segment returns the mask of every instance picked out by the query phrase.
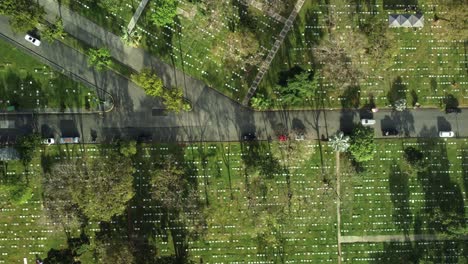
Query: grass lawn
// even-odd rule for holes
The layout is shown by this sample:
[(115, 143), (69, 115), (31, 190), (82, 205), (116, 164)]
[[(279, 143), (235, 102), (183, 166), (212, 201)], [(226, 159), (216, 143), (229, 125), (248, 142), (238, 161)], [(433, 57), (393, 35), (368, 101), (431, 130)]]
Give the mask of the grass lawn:
[[(364, 171), (353, 177), (352, 175), (342, 177), (342, 235), (358, 236), (371, 235), (420, 234), (429, 234), (438, 233), (439, 226), (428, 220), (436, 209), (440, 208), (446, 213), (455, 212), (466, 219), (468, 215), (464, 208), (467, 201), (466, 189), (467, 185), (466, 163), (467, 155), (466, 150), (468, 146), (466, 139), (445, 141), (446, 140), (379, 140), (378, 148), (374, 160), (364, 164)], [(403, 157), (405, 148), (410, 146), (419, 148), (426, 157), (425, 161), (429, 171), (418, 171), (408, 165)]]
[(27, 110), (52, 109), (56, 110), (77, 109), (87, 109), (92, 110), (98, 106), (97, 98), (95, 92), (89, 88), (72, 80), (66, 76), (54, 70), (19, 50), (10, 44), (0, 40), (0, 48), (1, 52), (0, 61), (0, 109), (5, 111), (8, 106), (15, 106), (16, 110)]
[(465, 245), (460, 241), (452, 241), (419, 242), (399, 242), (377, 243), (361, 243), (345, 244), (342, 246), (343, 250), (343, 255), (344, 261), (341, 263), (428, 263), (466, 263), (467, 255), (462, 251), (466, 251), (466, 243)]
[[(388, 14), (405, 13), (405, 10), (388, 8), (384, 4), (389, 2), (384, 0), (375, 1), (375, 5), (365, 1), (357, 1), (358, 5), (342, 0), (332, 0), (329, 5), (307, 0), (294, 24), (294, 29), (289, 33), (260, 86), (259, 92), (266, 94), (271, 98), (275, 98), (272, 88), (279, 83), (284, 83), (286, 78), (301, 70), (313, 70), (326, 67), (336, 61), (326, 61), (320, 65), (312, 51), (323, 44), (327, 47), (330, 41), (337, 42), (339, 47), (345, 51), (351, 64), (361, 73), (357, 84), (348, 88), (338, 86), (330, 79), (321, 79), (323, 89), (327, 90), (324, 100), (326, 107), (360, 107), (367, 103), (371, 96), (378, 107), (389, 106), (391, 98), (396, 92), (406, 98), (409, 106), (419, 103), (423, 106), (440, 106), (444, 99), (452, 95), (458, 100), (457, 105), (468, 105), (467, 96), (466, 39), (467, 29), (460, 20), (460, 29), (454, 29), (447, 20), (440, 19), (434, 23), (433, 18), (436, 13), (441, 18), (450, 13), (446, 6), (430, 0), (419, 1), (418, 5), (425, 18), (423, 29), (399, 28), (388, 28)], [(380, 42), (389, 46), (386, 52), (381, 51), (374, 56), (370, 51)], [(367, 35), (357, 33), (366, 30), (372, 32)], [(307, 107), (307, 102), (293, 107)]]
[[(210, 263), (251, 262), (258, 261), (289, 262), (337, 263), (335, 169), (335, 155), (327, 146), (305, 141), (301, 142), (212, 143), (139, 145), (135, 160), (134, 186), (136, 195), (131, 201), (125, 214), (108, 225), (88, 224), (85, 233), (118, 232), (124, 240), (129, 240), (145, 249), (145, 255), (169, 256), (175, 253), (181, 243), (187, 243), (187, 257), (196, 262)], [(466, 139), (422, 140), (379, 140), (375, 159), (361, 166), (365, 169), (357, 174), (343, 156), (341, 168), (342, 236), (355, 235), (425, 234), (438, 232), (438, 225), (431, 220), (430, 214), (436, 208), (445, 208), (443, 214), (459, 209), (465, 206), (467, 177), (464, 173), (468, 158), (466, 154), (467, 144)], [(50, 248), (62, 249), (67, 247), (65, 236), (56, 225), (48, 221), (41, 206), (41, 167), (62, 159), (79, 159), (85, 151), (88, 158), (104, 157), (116, 147), (101, 145), (52, 145), (41, 149), (42, 161), (38, 156), (30, 166), (29, 185), (34, 190), (32, 198), (26, 203), (16, 205), (3, 201), (0, 212), (0, 225), (9, 224), (8, 232), (0, 233), (0, 263), (15, 263), (27, 256), (32, 261), (35, 254), (45, 257)], [(151, 173), (155, 166), (171, 155), (181, 155), (183, 166), (189, 169), (188, 179), (194, 186), (203, 208), (199, 215), (189, 215), (187, 219), (173, 220), (149, 195)], [(466, 261), (460, 241), (424, 243), (365, 243), (343, 244), (344, 262), (359, 263), (388, 260), (383, 263), (404, 263), (409, 258), (417, 258), (424, 262), (448, 260), (456, 264)], [(423, 151), (428, 169), (418, 173), (403, 160), (403, 148), (413, 145)], [(15, 175), (22, 175), (23, 167), (18, 162), (8, 162), (8, 171), (15, 171)], [(86, 252), (79, 258), (86, 263), (95, 263), (91, 252)], [(6, 193), (0, 188), (0, 197), (5, 197)], [(201, 223), (197, 220), (200, 215), (204, 219)], [(402, 251), (407, 258), (402, 260)], [(4, 178), (13, 174), (4, 174)]]

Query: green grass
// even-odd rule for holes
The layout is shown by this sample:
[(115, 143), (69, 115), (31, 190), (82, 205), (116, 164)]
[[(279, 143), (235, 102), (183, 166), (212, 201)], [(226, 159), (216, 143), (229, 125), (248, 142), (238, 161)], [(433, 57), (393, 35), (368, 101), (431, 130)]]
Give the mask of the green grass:
[(0, 40), (0, 48), (1, 52), (0, 61), (0, 109), (5, 110), (9, 106), (15, 106), (17, 110), (35, 110), (48, 108), (56, 110), (75, 109), (82, 109), (86, 108), (91, 110), (97, 106), (95, 92), (88, 88), (72, 80), (68, 77), (54, 70), (19, 50), (10, 44)]
[[(387, 140), (379, 141), (377, 152), (374, 160), (365, 164), (365, 171), (356, 176), (350, 175), (344, 175), (342, 182), (343, 189), (342, 235), (360, 236), (365, 235), (385, 235), (402, 234), (406, 231), (410, 234), (423, 234), (438, 233), (438, 225), (431, 225), (429, 220), (424, 225), (420, 222), (426, 221), (433, 210), (440, 207), (444, 210), (453, 210), (458, 211), (466, 203), (467, 197), (461, 193), (466, 189), (467, 177), (465, 172), (466, 150), (467, 146), (466, 139), (450, 141), (436, 140), (419, 140)], [(415, 146), (421, 149), (428, 161), (430, 171), (418, 172), (405, 162), (403, 155), (403, 149), (409, 146)], [(461, 213), (468, 216), (463, 209)]]
[[(462, 250), (466, 250), (466, 246), (460, 241), (436, 241), (432, 242), (400, 242), (378, 243), (362, 243), (346, 244), (342, 246), (344, 252), (343, 255), (344, 260), (343, 263), (461, 263), (466, 263), (466, 252), (464, 255)], [(430, 255), (426, 253), (430, 251)]]
[[(410, 106), (417, 102), (424, 106), (438, 107), (443, 99), (450, 95), (456, 96), (460, 105), (467, 105), (467, 96), (466, 53), (464, 31), (460, 29), (455, 30), (450, 28), (447, 22), (441, 20), (435, 25), (432, 20), (434, 13), (430, 4), (434, 4), (432, 0), (419, 1), (419, 6), (425, 16), (425, 25), (421, 30), (387, 28), (387, 13), (401, 13), (405, 10), (393, 10), (383, 9), (382, 0), (376, 2), (379, 7), (368, 8), (365, 1), (359, 1), (361, 6), (349, 5), (349, 1), (335, 0), (330, 2), (333, 7), (313, 1), (307, 1), (295, 22), (294, 28), (288, 35), (283, 45), (274, 60), (269, 71), (260, 85), (259, 92), (266, 94), (271, 98), (276, 98), (272, 91), (273, 86), (283, 81), (281, 76), (291, 72), (293, 67), (298, 66), (305, 70), (319, 68), (323, 65), (317, 65), (311, 50), (328, 40), (333, 36), (336, 41), (340, 42), (343, 48), (352, 52), (358, 52), (361, 45), (357, 41), (364, 43), (368, 40), (364, 36), (354, 40), (349, 37), (350, 32), (360, 32), (359, 23), (374, 25), (378, 23), (383, 23), (385, 30), (383, 37), (368, 38), (371, 44), (376, 40), (387, 39), (390, 46), (386, 54), (380, 53), (384, 56), (378, 60), (366, 52), (351, 59), (355, 67), (364, 72), (359, 80), (359, 93), (354, 96), (358, 106), (364, 106), (371, 95), (378, 107), (389, 106), (388, 93), (395, 87), (403, 92)], [(329, 87), (324, 101), (327, 107), (353, 107), (354, 104), (345, 102), (353, 97), (345, 90), (334, 86), (330, 80), (322, 80), (323, 84)], [(328, 24), (326, 15), (329, 11), (334, 18), (335, 26), (331, 29)], [(438, 15), (446, 13), (446, 6), (440, 5), (436, 8)], [(311, 107), (305, 102), (291, 108), (304, 107)], [(377, 12), (374, 16), (364, 12)], [(380, 29), (372, 29), (373, 34)]]
[[(113, 231), (137, 243), (147, 242), (152, 254), (162, 257), (175, 254), (174, 242), (178, 241), (175, 225), (187, 231), (202, 230), (199, 235), (186, 237), (189, 259), (206, 263), (260, 261), (280, 261), (281, 257), (290, 262), (335, 263), (337, 259), (335, 172), (335, 155), (326, 145), (322, 145), (322, 152), (317, 142), (264, 142), (248, 144), (234, 143), (154, 144), (140, 144), (135, 161), (134, 186), (136, 193), (125, 215), (106, 227), (93, 223), (86, 227), (86, 234)], [(434, 208), (441, 206), (449, 211), (465, 204), (467, 177), (464, 173), (467, 163), (466, 150), (468, 146), (465, 139), (433, 140), (396, 140), (379, 140), (376, 155), (373, 161), (363, 164), (364, 171), (356, 173), (343, 154), (341, 161), (341, 181), (342, 235), (392, 235), (405, 234), (402, 225), (395, 224), (396, 219), (409, 219), (408, 234), (438, 233), (437, 225), (430, 225), (429, 212)], [(13, 230), (1, 234), (0, 262), (13, 263), (24, 256), (33, 259), (35, 253), (44, 258), (50, 248), (66, 248), (66, 239), (60, 229), (48, 220), (41, 208), (41, 181), (40, 164), (46, 167), (60, 159), (79, 158), (85, 153), (89, 158), (104, 156), (116, 147), (104, 145), (55, 145), (43, 148), (40, 154), (50, 157), (45, 159), (36, 158), (30, 167), (30, 185), (34, 191), (33, 198), (26, 204), (3, 203), (0, 213), (0, 224), (10, 224)], [(189, 218), (181, 222), (170, 220), (148, 193), (151, 171), (169, 155), (180, 155), (183, 166), (191, 169), (188, 177), (203, 205), (203, 225), (198, 226)], [(355, 263), (389, 260), (383, 263), (404, 263), (410, 258), (419, 258), (422, 263), (459, 258), (452, 263), (462, 263), (467, 259), (462, 254), (460, 241), (409, 244), (371, 243), (343, 244), (344, 262)], [(402, 151), (406, 146), (416, 146), (424, 152), (429, 169), (420, 175), (404, 161)], [(23, 166), (13, 161), (9, 166), (18, 175), (22, 175)], [(82, 262), (94, 263), (92, 254), (88, 252), (81, 257)], [(37, 245), (26, 239), (36, 232), (41, 239)], [(409, 211), (410, 218), (400, 214), (406, 207)], [(324, 178), (329, 180), (329, 188), (323, 182)], [(400, 252), (408, 252), (402, 260)], [(258, 240), (262, 233), (265, 240)]]

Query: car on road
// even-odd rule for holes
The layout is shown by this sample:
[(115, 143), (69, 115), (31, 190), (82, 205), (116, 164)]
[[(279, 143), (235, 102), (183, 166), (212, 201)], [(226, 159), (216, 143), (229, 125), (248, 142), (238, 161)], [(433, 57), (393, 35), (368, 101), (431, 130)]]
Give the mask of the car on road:
[(444, 138), (450, 138), (455, 136), (455, 133), (452, 131), (440, 131), (439, 133), (439, 137)]
[(79, 143), (80, 139), (79, 137), (61, 137), (60, 139), (60, 143), (63, 144), (75, 144)]
[(281, 135), (278, 137), (279, 141), (283, 142), (288, 140), (288, 137), (285, 135)]
[(256, 135), (253, 133), (246, 133), (242, 135), (242, 140), (245, 141), (252, 141), (256, 140)]
[(361, 119), (361, 124), (365, 126), (375, 125), (376, 124), (376, 120), (372, 119)]
[(50, 145), (55, 144), (55, 139), (53, 138), (48, 138), (44, 139), (42, 143), (46, 145)]
[(397, 130), (393, 128), (386, 128), (388, 129), (383, 129), (382, 131), (382, 135), (385, 136), (395, 136), (399, 134), (398, 130)]
[(36, 46), (40, 46), (41, 42), (41, 41), (34, 37), (28, 34), (26, 34), (25, 39), (27, 41), (31, 43)]

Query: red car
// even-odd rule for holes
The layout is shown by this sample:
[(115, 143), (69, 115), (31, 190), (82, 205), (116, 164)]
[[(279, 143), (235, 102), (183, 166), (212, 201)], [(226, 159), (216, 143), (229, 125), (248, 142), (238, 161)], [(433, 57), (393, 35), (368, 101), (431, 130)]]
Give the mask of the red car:
[(286, 135), (281, 135), (278, 137), (279, 141), (287, 141), (287, 139), (288, 139)]

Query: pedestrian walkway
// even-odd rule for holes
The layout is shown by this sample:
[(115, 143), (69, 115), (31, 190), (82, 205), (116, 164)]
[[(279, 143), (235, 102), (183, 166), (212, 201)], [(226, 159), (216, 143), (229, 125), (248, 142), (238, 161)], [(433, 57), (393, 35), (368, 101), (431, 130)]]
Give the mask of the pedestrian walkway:
[(305, 1), (306, 0), (298, 0), (294, 8), (286, 22), (279, 36), (270, 50), (268, 54), (266, 59), (263, 61), (255, 78), (249, 89), (249, 90), (243, 101), (243, 105), (248, 105), (251, 98), (255, 93), (257, 88), (264, 76), (268, 70), (272, 61), (283, 42), (287, 34), (290, 30), (296, 17), (300, 11)]
[(248, 5), (252, 6), (265, 13), (269, 16), (282, 23), (286, 23), (287, 21), (288, 20), (270, 8), (265, 6), (264, 4), (255, 0), (242, 0), (241, 2), (246, 5)]
[(130, 21), (127, 27), (127, 32), (131, 33), (136, 25), (141, 15), (149, 0), (142, 0), (139, 5), (136, 11)]

